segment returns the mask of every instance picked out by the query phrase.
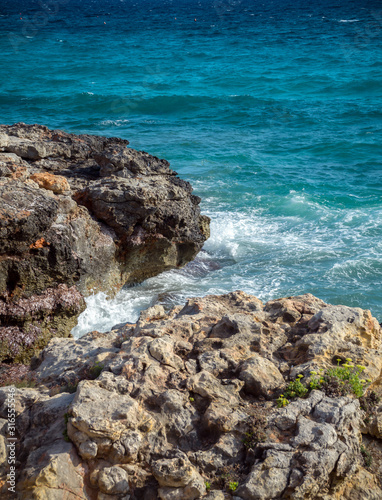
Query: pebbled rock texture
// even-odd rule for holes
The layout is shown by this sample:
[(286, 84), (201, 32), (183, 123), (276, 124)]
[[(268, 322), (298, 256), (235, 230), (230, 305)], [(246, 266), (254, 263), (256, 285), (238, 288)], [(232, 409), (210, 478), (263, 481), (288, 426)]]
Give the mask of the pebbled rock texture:
[[(240, 291), (225, 295), (191, 299), (167, 312), (159, 304), (143, 312), (136, 324), (128, 324), (104, 334), (92, 332), (79, 339), (53, 338), (41, 353), (33, 372), (36, 388), (15, 389), (18, 469), (17, 470), (18, 499), (48, 499), (149, 500), (159, 499), (254, 500), (279, 499), (310, 500), (376, 500), (382, 498), (381, 477), (382, 456), (379, 441), (382, 436), (379, 399), (382, 363), (381, 328), (369, 311), (327, 304), (309, 294), (264, 303)], [(313, 390), (304, 398), (293, 399), (287, 406), (279, 408), (275, 401), (296, 374), (333, 367), (338, 356), (363, 365), (375, 397), (336, 396), (326, 390)], [(8, 386), (0, 389), (0, 453), (5, 451)], [(5, 477), (7, 466), (3, 460), (1, 494), (6, 498)], [(368, 450), (374, 450), (375, 463), (366, 460)]]
[[(83, 295), (98, 291), (105, 291), (112, 295), (125, 284), (138, 282), (169, 269), (182, 266), (194, 258), (209, 235), (209, 218), (200, 214), (200, 199), (192, 194), (192, 189), (189, 183), (180, 179), (165, 160), (128, 148), (127, 140), (86, 135), (74, 135), (42, 126), (19, 123), (11, 126), (0, 126), (0, 292), (1, 328), (6, 330), (0, 332), (0, 361), (27, 361), (33, 353), (33, 344), (37, 351), (51, 336), (68, 335), (78, 315), (84, 308)], [(59, 316), (56, 308), (30, 313), (25, 323), (21, 315), (14, 315), (12, 310), (23, 308), (26, 300), (34, 301), (53, 288), (67, 296), (67, 288), (72, 291), (72, 301), (63, 314), (66, 298), (62, 297)], [(58, 328), (53, 324), (51, 331), (47, 331), (47, 322), (64, 315), (69, 319)], [(13, 350), (7, 347), (10, 341), (19, 346), (16, 360)], [(25, 336), (29, 337), (28, 346), (24, 340)], [(32, 340), (33, 336), (39, 341), (35, 344)]]

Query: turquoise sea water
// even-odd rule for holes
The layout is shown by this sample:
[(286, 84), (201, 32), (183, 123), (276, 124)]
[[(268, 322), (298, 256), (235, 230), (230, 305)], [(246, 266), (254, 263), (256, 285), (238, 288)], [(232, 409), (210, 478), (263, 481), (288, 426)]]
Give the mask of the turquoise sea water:
[(166, 273), (120, 293), (112, 302), (102, 294), (91, 298), (75, 334), (94, 328), (105, 330), (122, 321), (135, 320), (140, 309), (158, 300), (167, 304), (183, 302), (186, 297), (241, 289), (265, 299), (310, 292), (329, 302), (368, 308), (382, 322), (382, 166), (382, 5), (378, 0), (270, 1), (240, 0), (166, 1), (72, 0), (0, 1), (0, 52), (3, 61), (0, 79), (0, 122), (9, 124), (19, 121), (43, 124), (73, 132), (86, 132), (127, 138), (133, 147), (170, 160), (172, 168), (194, 185), (195, 193), (202, 197), (202, 210), (212, 218), (212, 236), (195, 262), (182, 270)]

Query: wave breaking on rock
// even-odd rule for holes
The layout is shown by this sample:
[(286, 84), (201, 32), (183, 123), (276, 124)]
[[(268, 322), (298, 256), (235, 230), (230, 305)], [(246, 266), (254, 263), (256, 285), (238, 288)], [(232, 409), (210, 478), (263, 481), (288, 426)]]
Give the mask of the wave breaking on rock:
[[(11, 126), (0, 126), (0, 361), (25, 362), (53, 336), (68, 336), (84, 306), (83, 296), (102, 290), (113, 296), (123, 285), (136, 283), (170, 269), (181, 267), (194, 258), (209, 235), (209, 218), (200, 214), (200, 198), (192, 194), (192, 186), (171, 170), (167, 161), (127, 147), (128, 141), (117, 138), (70, 134), (42, 126), (19, 123)], [(54, 299), (44, 301), (44, 307), (33, 307), (42, 297), (54, 294)]]

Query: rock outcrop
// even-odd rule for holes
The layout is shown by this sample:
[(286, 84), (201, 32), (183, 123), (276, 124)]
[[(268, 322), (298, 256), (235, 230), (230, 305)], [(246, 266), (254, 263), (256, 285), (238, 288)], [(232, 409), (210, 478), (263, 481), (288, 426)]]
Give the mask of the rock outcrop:
[(112, 295), (124, 284), (138, 282), (169, 269), (182, 266), (194, 258), (209, 235), (209, 219), (200, 214), (200, 199), (193, 195), (190, 184), (180, 179), (169, 167), (168, 162), (127, 147), (128, 141), (116, 138), (69, 134), (42, 126), (20, 124), (0, 127), (0, 361), (25, 361), (52, 336), (68, 335), (84, 305), (83, 297), (92, 292), (105, 291)]
[[(128, 324), (105, 334), (92, 332), (79, 339), (54, 338), (41, 353), (29, 378), (37, 384), (35, 388), (15, 389), (18, 471), (17, 472), (18, 499), (174, 500), (215, 499), (253, 500), (257, 499), (376, 500), (382, 498), (381, 477), (382, 452), (378, 441), (382, 436), (382, 407), (379, 402), (382, 362), (381, 327), (367, 310), (327, 304), (309, 294), (264, 303), (240, 291), (225, 295), (193, 299), (167, 312), (159, 305), (142, 312), (137, 324)], [(362, 399), (336, 386), (310, 390), (304, 397), (290, 398), (289, 404), (280, 404), (287, 384), (303, 373), (308, 381), (312, 371), (323, 373), (349, 358), (361, 367), (368, 393)], [(3, 494), (6, 499), (6, 427), (8, 386), (0, 389), (0, 451), (3, 455)]]

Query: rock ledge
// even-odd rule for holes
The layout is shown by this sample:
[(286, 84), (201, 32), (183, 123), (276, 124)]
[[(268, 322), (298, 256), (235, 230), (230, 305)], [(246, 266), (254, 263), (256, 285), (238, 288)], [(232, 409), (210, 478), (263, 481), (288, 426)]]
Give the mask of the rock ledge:
[[(42, 126), (19, 123), (11, 126), (0, 126), (0, 307), (1, 311), (0, 344), (1, 361), (27, 361), (34, 352), (33, 342), (24, 343), (22, 337), (32, 338), (40, 328), (45, 339), (53, 335), (68, 335), (84, 305), (83, 296), (99, 291), (105, 291), (112, 295), (125, 284), (138, 282), (172, 268), (181, 267), (194, 258), (209, 235), (209, 218), (200, 214), (200, 199), (192, 194), (191, 184), (177, 177), (167, 161), (127, 147), (128, 141), (122, 139), (70, 134)], [(51, 289), (67, 294), (67, 289), (58, 287), (63, 284), (72, 291), (72, 302), (61, 316), (61, 327), (46, 331), (47, 318), (57, 318), (57, 308), (32, 310), (32, 305), (26, 305), (30, 312), (27, 318), (13, 313), (23, 307), (20, 301), (31, 300), (31, 304)], [(10, 327), (19, 349), (15, 356), (9, 345)], [(65, 299), (57, 299), (63, 312)], [(62, 321), (64, 314), (68, 321)]]

